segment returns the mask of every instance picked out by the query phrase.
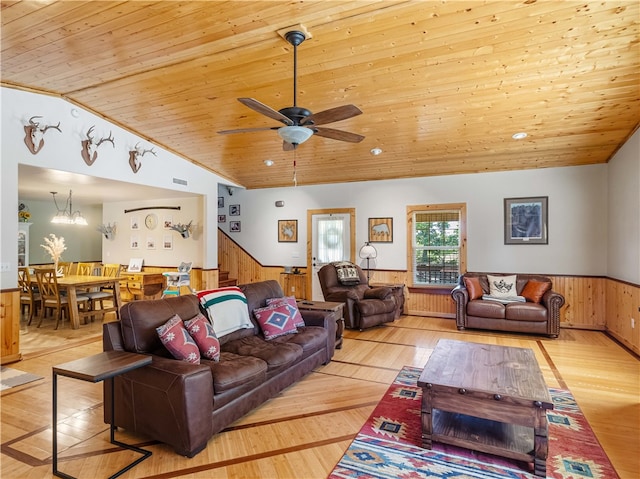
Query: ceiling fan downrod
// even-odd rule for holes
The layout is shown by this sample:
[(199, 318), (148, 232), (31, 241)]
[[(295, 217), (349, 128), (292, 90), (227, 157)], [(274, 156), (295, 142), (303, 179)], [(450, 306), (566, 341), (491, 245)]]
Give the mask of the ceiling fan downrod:
[(285, 34), (285, 38), (294, 48), (294, 67), (293, 90), (293, 107), (297, 107), (297, 48), (306, 38), (303, 32), (297, 31), (290, 31)]

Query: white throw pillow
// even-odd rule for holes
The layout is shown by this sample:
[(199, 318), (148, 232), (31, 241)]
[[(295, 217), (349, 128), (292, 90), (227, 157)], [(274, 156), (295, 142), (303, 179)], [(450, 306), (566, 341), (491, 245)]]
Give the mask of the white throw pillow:
[(517, 297), (516, 282), (516, 275), (502, 276), (487, 275), (490, 289), (490, 295), (497, 298)]

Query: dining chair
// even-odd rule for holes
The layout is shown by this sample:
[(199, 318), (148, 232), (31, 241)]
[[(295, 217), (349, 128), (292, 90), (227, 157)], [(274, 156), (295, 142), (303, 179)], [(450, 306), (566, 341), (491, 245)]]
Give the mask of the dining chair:
[(74, 262), (58, 262), (58, 271), (65, 275), (65, 276), (70, 275), (73, 267)]
[[(97, 305), (99, 304), (101, 310), (104, 310), (104, 300), (112, 298), (112, 293), (95, 288), (92, 288), (86, 291), (81, 294), (89, 298), (89, 308), (91, 311), (98, 312)], [(96, 266), (95, 263), (90, 263), (78, 262), (76, 269), (76, 274), (83, 276), (90, 276), (94, 275)], [(91, 320), (92, 322), (96, 316), (92, 315)], [(100, 314), (104, 317), (104, 313), (98, 313)]]
[(42, 298), (38, 289), (32, 284), (31, 274), (30, 276), (29, 268), (25, 267), (20, 267), (18, 271), (18, 279), (20, 290), (21, 309), (23, 312), (25, 307), (29, 307), (29, 319), (27, 325), (30, 325), (36, 313), (40, 315), (42, 314)]
[[(35, 270), (40, 293), (42, 298), (42, 314), (38, 323), (37, 327), (40, 327), (46, 314), (46, 309), (55, 310), (56, 314), (56, 322), (55, 329), (57, 330), (62, 319), (62, 312), (66, 312), (67, 317), (70, 318), (69, 303), (69, 298), (60, 294), (60, 291), (57, 280), (57, 271), (53, 268), (44, 268)], [(78, 293), (77, 298), (78, 305), (84, 305), (85, 310), (90, 298)]]

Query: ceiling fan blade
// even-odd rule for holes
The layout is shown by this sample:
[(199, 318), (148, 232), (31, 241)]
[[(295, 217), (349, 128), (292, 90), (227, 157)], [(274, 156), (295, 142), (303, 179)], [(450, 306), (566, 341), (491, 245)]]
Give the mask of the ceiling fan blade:
[(295, 144), (289, 143), (285, 141), (283, 141), (283, 151), (292, 151), (296, 149), (297, 147), (297, 145)]
[(350, 118), (362, 114), (362, 111), (354, 105), (349, 104), (322, 111), (311, 115), (303, 119), (300, 123), (301, 125), (310, 124), (311, 122), (316, 125), (320, 125)]
[(343, 141), (355, 143), (359, 143), (365, 138), (364, 136), (348, 132), (329, 128), (317, 128), (313, 127), (314, 131), (316, 135), (327, 138)]
[(295, 124), (293, 121), (281, 113), (262, 103), (252, 98), (237, 98), (241, 103), (257, 112), (290, 126)]
[(276, 130), (280, 127), (261, 127), (259, 128), (246, 128), (242, 129), (226, 130), (216, 132), (219, 134), (226, 134), (245, 133), (261, 131), (272, 130)]

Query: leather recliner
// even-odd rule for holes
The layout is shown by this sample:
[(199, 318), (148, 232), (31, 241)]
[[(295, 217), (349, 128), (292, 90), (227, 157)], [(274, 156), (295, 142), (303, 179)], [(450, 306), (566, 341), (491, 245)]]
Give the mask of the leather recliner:
[(361, 330), (395, 320), (397, 308), (403, 306), (397, 304), (391, 288), (385, 287), (370, 287), (363, 271), (358, 265), (352, 265), (358, 270), (358, 283), (354, 285), (345, 285), (340, 282), (336, 268), (333, 264), (327, 264), (318, 271), (319, 280), (325, 301), (345, 303), (344, 313), (345, 327), (349, 329), (357, 329)]

